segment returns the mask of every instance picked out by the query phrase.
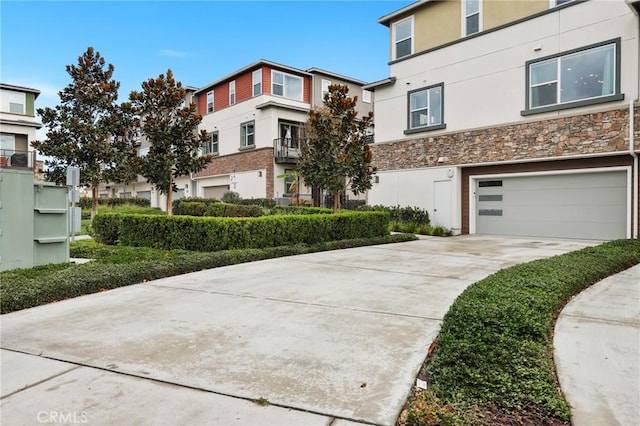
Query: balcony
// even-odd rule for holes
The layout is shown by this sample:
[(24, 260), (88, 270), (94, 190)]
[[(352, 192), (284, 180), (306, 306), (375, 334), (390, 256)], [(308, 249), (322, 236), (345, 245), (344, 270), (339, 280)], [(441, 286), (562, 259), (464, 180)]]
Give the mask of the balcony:
[(8, 169), (27, 170), (34, 171), (36, 163), (35, 161), (36, 151), (20, 151), (5, 149), (0, 149), (0, 169)]
[(274, 140), (274, 155), (276, 163), (296, 163), (300, 156), (300, 148), (304, 141), (302, 139), (290, 138), (279, 138)]

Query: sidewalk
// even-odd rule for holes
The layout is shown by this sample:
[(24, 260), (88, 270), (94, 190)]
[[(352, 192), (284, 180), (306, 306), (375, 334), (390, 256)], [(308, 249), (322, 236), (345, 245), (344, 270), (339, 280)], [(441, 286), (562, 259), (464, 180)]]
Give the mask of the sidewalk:
[(566, 305), (556, 323), (554, 341), (556, 366), (561, 387), (572, 411), (572, 422), (574, 426), (603, 425), (624, 425), (635, 426), (640, 424), (640, 264), (627, 270), (607, 278), (582, 292)]

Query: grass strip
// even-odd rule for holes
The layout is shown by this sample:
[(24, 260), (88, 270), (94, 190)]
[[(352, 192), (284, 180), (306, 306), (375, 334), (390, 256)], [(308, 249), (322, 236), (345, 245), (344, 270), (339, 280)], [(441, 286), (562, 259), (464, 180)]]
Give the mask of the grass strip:
[(108, 246), (90, 241), (78, 241), (72, 244), (71, 257), (81, 257), (97, 259), (95, 261), (79, 265), (67, 264), (42, 266), (28, 269), (7, 271), (0, 273), (0, 310), (2, 314), (11, 312), (82, 295), (171, 276), (207, 269), (272, 258), (331, 250), (415, 240), (415, 235), (397, 234), (383, 237), (334, 241), (311, 245), (284, 246), (258, 249), (240, 249), (215, 252), (195, 252), (183, 250), (160, 250), (142, 247)]

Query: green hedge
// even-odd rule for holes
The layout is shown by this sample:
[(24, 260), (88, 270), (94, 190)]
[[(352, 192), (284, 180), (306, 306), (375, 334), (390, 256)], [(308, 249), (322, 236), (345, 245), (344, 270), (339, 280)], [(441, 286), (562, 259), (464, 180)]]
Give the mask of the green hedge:
[(281, 215), (250, 218), (227, 218), (171, 216), (119, 215), (98, 214), (93, 221), (94, 239), (106, 244), (114, 244), (118, 242), (124, 245), (140, 246), (169, 249), (181, 249), (203, 251), (215, 251), (239, 248), (258, 248), (297, 244), (312, 244), (346, 239), (379, 237), (388, 235), (389, 215), (384, 212), (345, 212), (337, 214), (296, 215)]
[(332, 214), (334, 210), (327, 208), (308, 207), (292, 206), (276, 206), (270, 209), (270, 213), (275, 215), (280, 214)]
[(357, 211), (385, 211), (389, 213), (391, 222), (398, 223), (398, 222), (407, 223), (412, 223), (416, 225), (430, 225), (430, 220), (428, 210), (417, 207), (401, 206), (399, 205), (391, 207), (380, 205), (365, 205), (357, 207)]
[(415, 236), (399, 235), (392, 235), (378, 238), (346, 240), (322, 243), (309, 246), (300, 245), (259, 249), (230, 250), (211, 253), (179, 251), (163, 251), (144, 248), (99, 245), (92, 241), (79, 241), (72, 244), (71, 254), (75, 257), (90, 257), (98, 260), (80, 265), (64, 264), (43, 266), (34, 268), (0, 272), (0, 310), (3, 314), (64, 299), (180, 274), (218, 267), (278, 257), (377, 244), (391, 243), (414, 240)]
[[(150, 207), (150, 200), (144, 198), (136, 197), (129, 198), (98, 198), (98, 205), (114, 206), (118, 206), (126, 204), (136, 205), (142, 207)], [(92, 198), (86, 197), (81, 197), (78, 206), (84, 209), (91, 209), (92, 205)]]
[(217, 203), (211, 204), (207, 207), (204, 216), (222, 217), (258, 217), (263, 215), (263, 211), (262, 208), (256, 205), (242, 205), (221, 202)]
[(550, 258), (519, 265), (502, 270), (467, 288), (457, 299), (445, 316), (433, 357), (427, 362), (426, 369), (430, 378), (434, 381), (434, 391), (445, 403), (471, 405), (476, 403), (511, 408), (519, 408), (535, 405), (548, 414), (567, 420), (570, 415), (568, 407), (557, 388), (554, 378), (552, 334), (556, 315), (569, 299), (584, 289), (608, 276), (640, 263), (640, 240), (619, 240)]

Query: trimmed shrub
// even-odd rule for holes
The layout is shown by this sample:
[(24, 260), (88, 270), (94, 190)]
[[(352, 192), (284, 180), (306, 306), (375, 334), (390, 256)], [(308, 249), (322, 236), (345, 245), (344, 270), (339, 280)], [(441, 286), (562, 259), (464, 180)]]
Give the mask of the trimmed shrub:
[(209, 205), (206, 210), (204, 216), (225, 217), (258, 217), (263, 215), (263, 211), (259, 206), (253, 205), (246, 205), (230, 204), (222, 202), (218, 202)]
[(226, 203), (235, 204), (239, 203), (242, 199), (238, 193), (233, 191), (226, 191), (223, 195), (221, 199), (221, 201)]
[[(142, 207), (150, 207), (150, 200), (144, 198), (136, 197), (129, 198), (98, 198), (98, 204), (104, 206), (118, 206), (126, 204), (136, 205)], [(77, 205), (83, 209), (91, 209), (92, 205), (92, 198), (86, 197), (82, 197)]]
[(199, 201), (194, 201), (190, 202), (173, 203), (173, 214), (177, 215), (200, 216), (204, 216), (207, 210), (207, 204), (203, 202)]
[(447, 403), (468, 405), (479, 404), (510, 408), (537, 407), (546, 413), (567, 420), (570, 416), (570, 412), (555, 383), (553, 359), (553, 329), (556, 315), (571, 297), (604, 278), (640, 263), (640, 240), (620, 240), (504, 269), (467, 288), (456, 300), (444, 318), (433, 357), (427, 361), (426, 368), (437, 396)]
[(430, 223), (429, 215), (427, 210), (416, 207), (402, 207), (398, 205), (393, 207), (389, 207), (380, 205), (375, 205), (371, 206), (367, 205), (362, 205), (357, 208), (358, 211), (385, 211), (389, 213), (391, 222), (413, 223), (417, 226), (422, 225), (429, 225)]
[(310, 207), (294, 206), (286, 206), (276, 206), (270, 209), (270, 214), (276, 215), (281, 214), (332, 214), (334, 210), (327, 208)]
[(180, 249), (202, 251), (215, 251), (238, 248), (259, 248), (295, 244), (313, 244), (346, 239), (379, 237), (388, 235), (389, 215), (383, 212), (345, 212), (337, 214), (296, 215), (281, 215), (250, 218), (195, 217), (177, 216), (113, 215), (97, 215), (94, 219), (94, 232), (98, 241), (112, 244), (116, 241), (124, 245), (139, 246), (167, 249)]
[(236, 204), (243, 205), (250, 205), (259, 206), (268, 209), (270, 209), (276, 206), (276, 202), (274, 199), (266, 198), (252, 198), (250, 199), (241, 199), (235, 202)]

